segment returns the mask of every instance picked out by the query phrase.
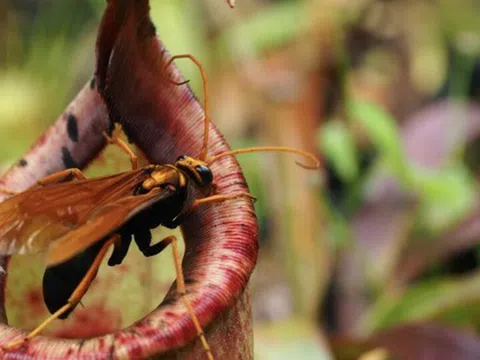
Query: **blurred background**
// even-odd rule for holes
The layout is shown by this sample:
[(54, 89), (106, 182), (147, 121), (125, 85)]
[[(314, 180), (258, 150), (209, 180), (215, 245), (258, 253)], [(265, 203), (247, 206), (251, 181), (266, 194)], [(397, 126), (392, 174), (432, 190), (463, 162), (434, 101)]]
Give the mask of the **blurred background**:
[[(420, 359), (480, 359), (480, 212), (479, 180), (480, 170), (480, 40), (479, 2), (471, 0), (238, 0), (234, 11), (221, 0), (152, 0), (152, 14), (159, 36), (172, 54), (192, 53), (204, 63), (209, 79), (213, 119), (233, 148), (261, 145), (287, 145), (309, 150), (322, 157), (322, 171), (313, 173), (296, 167), (291, 156), (282, 154), (246, 155), (240, 159), (252, 193), (260, 199), (255, 206), (260, 226), (260, 258), (251, 282), (255, 328), (255, 353), (257, 359)], [(6, 170), (55, 119), (93, 74), (95, 35), (106, 2), (99, 0), (0, 0), (0, 164)], [(117, 287), (140, 305), (118, 320), (116, 326), (127, 325), (153, 308), (162, 298), (151, 284), (161, 284), (166, 291), (175, 275), (168, 253), (158, 259), (130, 261), (143, 264), (140, 289)], [(45, 312), (41, 298), (27, 289), (25, 270), (8, 275), (17, 288), (8, 295), (11, 323), (28, 328), (36, 324), (25, 312), (25, 298)], [(119, 151), (108, 149), (87, 173), (95, 175), (129, 169), (128, 161)], [(187, 62), (177, 64), (201, 99), (201, 83), (195, 67)], [(41, 262), (34, 268), (29, 260), (16, 260), (30, 271), (29, 281), (41, 284)], [(90, 289), (84, 304), (103, 295)], [(125, 281), (126, 271), (105, 269)], [(53, 327), (57, 335), (66, 327), (60, 323)]]

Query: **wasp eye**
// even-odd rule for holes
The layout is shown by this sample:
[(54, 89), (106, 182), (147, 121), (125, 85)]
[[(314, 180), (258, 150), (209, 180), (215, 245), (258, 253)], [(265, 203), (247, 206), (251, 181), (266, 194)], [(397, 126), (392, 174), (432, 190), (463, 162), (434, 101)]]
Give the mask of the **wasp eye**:
[(187, 157), (187, 155), (182, 155), (178, 157), (177, 162), (180, 161), (185, 160)]
[(199, 165), (195, 167), (195, 170), (200, 176), (204, 185), (207, 185), (212, 183), (213, 179), (213, 175), (211, 171), (207, 166), (203, 165)]

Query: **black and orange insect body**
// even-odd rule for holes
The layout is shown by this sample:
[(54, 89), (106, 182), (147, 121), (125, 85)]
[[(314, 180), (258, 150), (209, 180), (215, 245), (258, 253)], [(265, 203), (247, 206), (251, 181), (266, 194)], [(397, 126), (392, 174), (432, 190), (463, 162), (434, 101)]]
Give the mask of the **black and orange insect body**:
[[(83, 188), (88, 187), (95, 189), (95, 181), (99, 181), (125, 191), (125, 193), (101, 191), (99, 193), (91, 192), (89, 196), (107, 204), (106, 210), (100, 210), (89, 219), (90, 223), (81, 228), (82, 235), (71, 230), (68, 237), (64, 237), (59, 247), (53, 246), (47, 260), (48, 267), (45, 272), (43, 280), (43, 291), (45, 303), (52, 314), (62, 309), (92, 266), (105, 243), (107, 238), (115, 235), (118, 240), (113, 242), (114, 249), (108, 261), (109, 266), (120, 265), (127, 254), (132, 238), (145, 257), (157, 255), (171, 242), (170, 238), (151, 246), (152, 235), (150, 230), (160, 226), (172, 228), (178, 226), (178, 217), (185, 206), (189, 187), (194, 186), (202, 189), (211, 185), (213, 178), (209, 168), (203, 165), (191, 165), (197, 162), (191, 158), (181, 157), (174, 166), (163, 166), (153, 165), (121, 174), (93, 180), (85, 180), (58, 185), (54, 188), (70, 187), (72, 200), (82, 204), (74, 195), (84, 192)], [(85, 237), (92, 241), (85, 240), (82, 246), (89, 246), (79, 252), (70, 242), (79, 236)], [(74, 308), (77, 304), (72, 302), (71, 307), (57, 317), (64, 319)], [(46, 188), (23, 193), (35, 197), (37, 192), (41, 194), (46, 193)], [(68, 210), (57, 208), (61, 213), (68, 213)], [(81, 213), (77, 209), (71, 208), (70, 212)], [(129, 195), (130, 201), (120, 201)], [(100, 199), (104, 195), (109, 198)], [(94, 209), (86, 209), (89, 213)]]

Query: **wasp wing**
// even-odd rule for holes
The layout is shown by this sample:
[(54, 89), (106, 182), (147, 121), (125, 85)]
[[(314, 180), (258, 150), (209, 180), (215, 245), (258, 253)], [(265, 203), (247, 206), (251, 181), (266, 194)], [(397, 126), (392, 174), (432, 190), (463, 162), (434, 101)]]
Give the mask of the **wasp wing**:
[[(106, 177), (67, 182), (32, 188), (11, 198), (0, 204), (0, 255), (8, 255), (28, 253), (44, 250), (64, 235), (76, 229), (92, 219), (92, 215), (105, 206), (132, 195), (137, 187), (148, 175), (147, 170), (141, 169)], [(85, 239), (78, 239), (79, 243)]]
[(169, 190), (156, 188), (143, 195), (128, 196), (109, 203), (95, 211), (86, 223), (74, 230), (67, 233), (57, 241), (49, 248), (47, 256), (47, 266), (52, 266), (65, 261), (71, 258), (76, 254), (117, 230), (135, 215), (154, 204), (171, 197), (175, 193)]

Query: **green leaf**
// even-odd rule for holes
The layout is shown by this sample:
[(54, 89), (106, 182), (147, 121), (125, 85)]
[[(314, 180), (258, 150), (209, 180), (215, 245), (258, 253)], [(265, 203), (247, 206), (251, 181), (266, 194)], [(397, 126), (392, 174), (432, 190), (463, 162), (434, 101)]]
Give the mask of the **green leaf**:
[(255, 52), (259, 52), (280, 47), (293, 40), (306, 27), (306, 11), (303, 2), (297, 3), (284, 3), (266, 7), (263, 10), (255, 12), (255, 15), (251, 16), (225, 32), (219, 37), (217, 46), (221, 48), (226, 46), (230, 47), (232, 43), (236, 44), (236, 51), (241, 51), (252, 50)]
[(425, 224), (429, 227), (431, 231), (436, 232), (443, 230), (458, 221), (471, 210), (477, 197), (476, 185), (471, 175), (466, 167), (461, 164), (456, 164), (437, 170), (432, 170), (416, 169), (414, 173), (416, 186), (421, 197), (421, 210)]
[(379, 150), (380, 154), (393, 171), (396, 177), (401, 181), (404, 186), (410, 187), (413, 183), (411, 175), (408, 168), (406, 157), (404, 153), (400, 136), (395, 119), (378, 105), (372, 102), (361, 100), (353, 100), (348, 105), (349, 117), (360, 124), (366, 132), (373, 145)]
[(372, 309), (368, 312), (364, 322), (360, 326), (362, 332), (371, 332), (390, 327), (397, 324), (407, 322), (428, 320), (441, 318), (445, 319), (454, 314), (466, 306), (470, 306), (474, 304), (480, 305), (480, 271), (471, 276), (460, 278), (449, 278), (449, 277), (425, 281), (417, 285), (412, 286), (402, 294), (397, 295), (393, 294), (388, 294), (379, 299)]
[(358, 176), (359, 172), (357, 158), (357, 153), (355, 145), (355, 140), (349, 131), (343, 123), (339, 121), (329, 121), (321, 129), (319, 133), (319, 146), (328, 160), (330, 160), (335, 171), (342, 180), (348, 183), (353, 182)]

